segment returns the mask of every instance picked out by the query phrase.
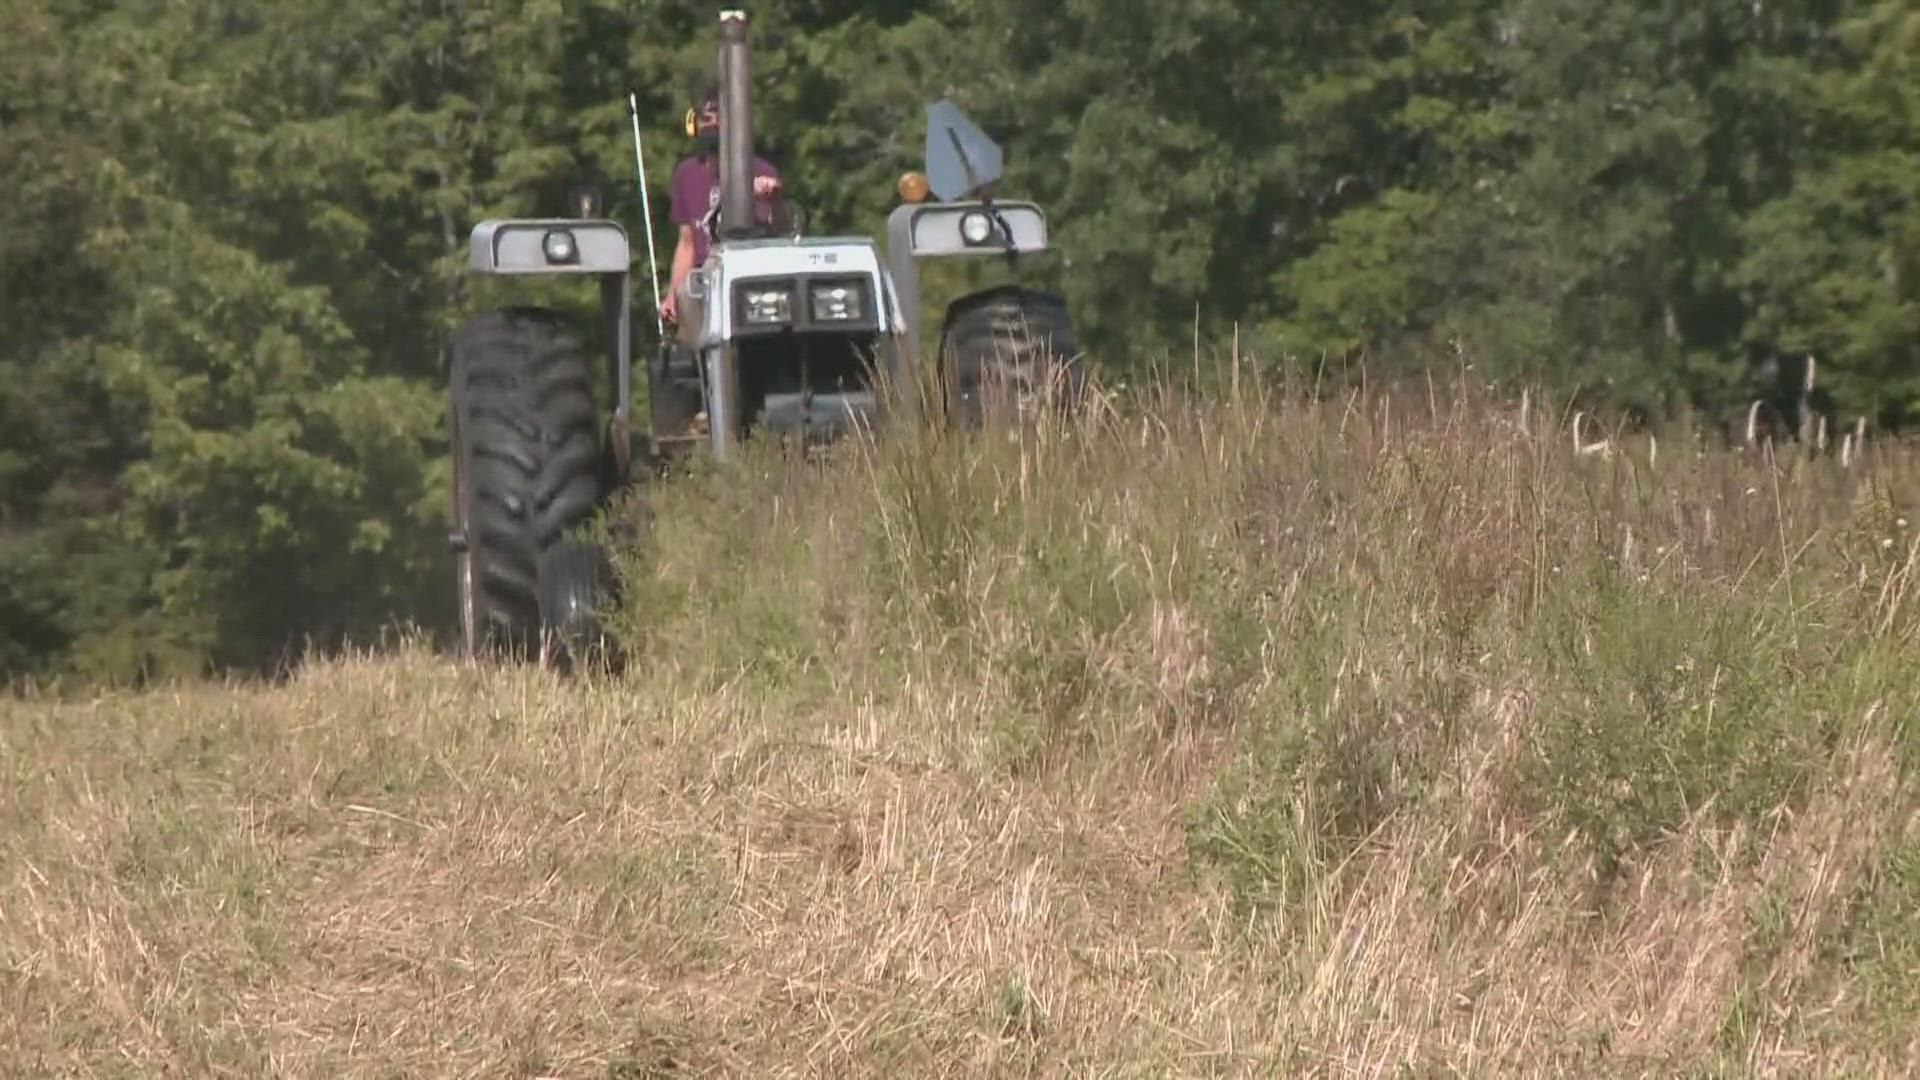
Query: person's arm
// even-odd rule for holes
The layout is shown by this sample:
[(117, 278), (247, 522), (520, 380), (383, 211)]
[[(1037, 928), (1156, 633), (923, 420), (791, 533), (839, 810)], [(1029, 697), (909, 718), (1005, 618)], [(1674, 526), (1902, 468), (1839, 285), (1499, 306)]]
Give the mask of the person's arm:
[(680, 224), (678, 231), (672, 269), (673, 279), (676, 285), (685, 278), (692, 268), (693, 256), (696, 246), (695, 226), (690, 224)]
[(777, 169), (765, 159), (756, 157), (753, 186), (755, 217), (761, 224), (777, 228), (786, 228), (781, 223), (784, 201), (783, 181)]
[(676, 306), (675, 295), (692, 268), (695, 247), (694, 226), (684, 223), (679, 225), (678, 236), (671, 264), (669, 288), (664, 302), (666, 314), (671, 317)]
[(678, 225), (677, 241), (671, 261), (668, 288), (661, 305), (663, 316), (670, 320), (675, 318), (677, 306), (676, 293), (691, 269), (695, 245), (693, 207), (689, 190), (689, 162), (683, 161), (675, 168), (670, 184), (669, 218)]
[(760, 199), (770, 201), (781, 192), (784, 183), (777, 169), (767, 159), (755, 157), (754, 194)]

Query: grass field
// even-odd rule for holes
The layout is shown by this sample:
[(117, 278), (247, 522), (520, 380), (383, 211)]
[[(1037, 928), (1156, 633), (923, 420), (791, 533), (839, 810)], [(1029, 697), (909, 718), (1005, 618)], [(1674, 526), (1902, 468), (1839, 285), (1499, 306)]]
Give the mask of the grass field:
[(1439, 387), (1389, 400), (1150, 396), (1097, 423), (1021, 439), (940, 437), (808, 463), (757, 452), (731, 476), (703, 473), (652, 492), (648, 543), (628, 552), (630, 670), (617, 680), (459, 667), (418, 646), (309, 665), (283, 686), (211, 686), (0, 703), (0, 1067), (5, 1076), (512, 1077), (1057, 1075), (1274, 1077), (1904, 1075), (1920, 1055), (1920, 733), (1920, 448), (1880, 445), (1849, 462), (1704, 448), (1680, 433), (1575, 455), (1561, 419)]

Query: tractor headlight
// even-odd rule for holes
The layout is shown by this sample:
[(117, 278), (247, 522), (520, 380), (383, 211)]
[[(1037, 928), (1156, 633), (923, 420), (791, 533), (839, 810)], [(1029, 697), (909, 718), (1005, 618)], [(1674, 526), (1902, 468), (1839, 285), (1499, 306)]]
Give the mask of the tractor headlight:
[(963, 216), (960, 223), (962, 237), (967, 244), (976, 246), (986, 243), (992, 235), (993, 227), (990, 217), (983, 211), (972, 211)]
[(818, 322), (847, 321), (864, 318), (863, 297), (858, 287), (849, 283), (814, 285), (810, 295), (812, 318)]
[(745, 318), (748, 323), (783, 323), (791, 320), (792, 294), (788, 288), (752, 288), (745, 292)]
[(554, 264), (572, 264), (578, 260), (579, 254), (576, 240), (571, 230), (561, 229), (552, 229), (545, 234), (542, 244), (543, 252), (548, 262)]

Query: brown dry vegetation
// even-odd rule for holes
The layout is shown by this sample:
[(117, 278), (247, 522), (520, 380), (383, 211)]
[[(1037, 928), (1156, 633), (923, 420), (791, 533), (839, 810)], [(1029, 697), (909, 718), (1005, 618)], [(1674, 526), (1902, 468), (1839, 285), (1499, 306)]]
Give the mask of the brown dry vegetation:
[(1853, 463), (1706, 449), (1681, 432), (1576, 456), (1562, 426), (1456, 389), (1395, 399), (1189, 401), (1159, 390), (1092, 424), (1018, 440), (932, 437), (807, 463), (769, 454), (655, 489), (648, 542), (627, 552), (629, 669), (622, 678), (565, 680), (537, 670), (465, 670), (418, 648), (308, 666), (284, 687), (215, 686), (0, 704), (0, 1070), (11, 1076), (1269, 1075), (1274, 1076), (1901, 1075), (1920, 1053), (1920, 864), (1913, 715), (1920, 698), (1920, 451), (1881, 445)]

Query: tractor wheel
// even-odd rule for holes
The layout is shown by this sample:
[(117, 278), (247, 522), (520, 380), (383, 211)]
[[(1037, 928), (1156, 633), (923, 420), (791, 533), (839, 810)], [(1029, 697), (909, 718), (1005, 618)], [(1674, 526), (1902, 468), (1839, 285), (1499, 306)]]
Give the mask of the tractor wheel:
[(599, 546), (568, 538), (554, 545), (542, 555), (537, 567), (536, 582), (540, 620), (548, 641), (561, 661), (570, 666), (614, 661), (604, 620), (618, 580), (610, 559)]
[(541, 614), (536, 576), (542, 556), (596, 510), (604, 484), (588, 354), (583, 344), (555, 312), (518, 308), (479, 316), (458, 330), (452, 345), (456, 526), (464, 542), (460, 579), (463, 626), (469, 651), (525, 656), (538, 644)]
[(1063, 297), (1056, 294), (1009, 285), (964, 297), (948, 307), (940, 344), (941, 366), (946, 375), (951, 412), (956, 420), (970, 425), (980, 423), (988, 412), (1012, 411), (1024, 416), (1038, 410), (1048, 401), (1070, 410), (1085, 391), (1085, 375)]

